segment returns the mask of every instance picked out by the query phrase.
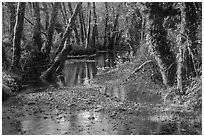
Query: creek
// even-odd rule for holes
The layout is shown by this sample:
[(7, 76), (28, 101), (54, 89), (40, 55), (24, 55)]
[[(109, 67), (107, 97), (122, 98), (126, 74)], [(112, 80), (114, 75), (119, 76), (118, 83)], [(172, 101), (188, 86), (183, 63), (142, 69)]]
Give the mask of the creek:
[[(18, 134), (41, 135), (47, 135), (49, 134), (54, 135), (58, 134), (87, 135), (128, 135), (132, 134), (136, 135), (159, 134), (198, 134), (197, 129), (192, 125), (183, 121), (182, 119), (175, 122), (162, 122), (156, 119), (163, 117), (165, 120), (165, 117), (172, 117), (176, 115), (172, 114), (164, 114), (152, 115), (148, 112), (136, 115), (133, 113), (123, 115), (121, 114), (122, 119), (112, 117), (106, 113), (102, 111), (98, 111), (94, 109), (76, 111), (74, 108), (64, 111), (57, 109), (48, 109), (43, 113), (37, 113), (36, 115), (29, 117), (21, 117), (7, 120), (3, 119), (2, 130), (4, 134)], [(57, 82), (58, 86), (63, 87), (69, 86), (71, 87), (81, 85), (88, 85), (97, 75), (101, 71), (110, 69), (116, 67), (120, 63), (130, 60), (128, 52), (112, 53), (101, 53), (91, 60), (68, 60), (60, 76), (58, 76)], [(157, 105), (161, 104), (161, 97), (153, 92), (149, 93), (143, 91), (135, 90), (139, 88), (128, 85), (122, 86), (114, 86), (106, 89), (105, 91), (108, 96), (113, 96), (121, 100), (128, 100), (133, 102), (137, 102), (141, 104), (147, 104), (151, 106)], [(24, 93), (40, 92), (44, 91), (44, 88), (38, 88), (34, 89), (27, 89)], [(7, 100), (9, 101), (3, 103), (3, 110), (11, 107), (8, 102), (12, 100)]]

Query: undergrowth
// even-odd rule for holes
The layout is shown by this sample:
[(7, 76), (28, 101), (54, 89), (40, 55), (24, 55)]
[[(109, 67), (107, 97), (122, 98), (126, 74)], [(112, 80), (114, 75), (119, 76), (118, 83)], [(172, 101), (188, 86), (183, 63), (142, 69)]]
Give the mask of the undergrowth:
[(15, 93), (21, 90), (21, 78), (22, 80), (21, 76), (16, 74), (10, 73), (8, 71), (4, 70), (2, 72), (2, 99), (4, 100), (11, 96), (15, 95)]
[(184, 95), (179, 94), (179, 92), (176, 86), (169, 88), (165, 90), (161, 90), (161, 93), (164, 99), (164, 103), (174, 105), (183, 106), (185, 107), (187, 111), (196, 111), (200, 112), (202, 109), (202, 76), (198, 76), (200, 77), (193, 78), (190, 83), (186, 88), (185, 93)]

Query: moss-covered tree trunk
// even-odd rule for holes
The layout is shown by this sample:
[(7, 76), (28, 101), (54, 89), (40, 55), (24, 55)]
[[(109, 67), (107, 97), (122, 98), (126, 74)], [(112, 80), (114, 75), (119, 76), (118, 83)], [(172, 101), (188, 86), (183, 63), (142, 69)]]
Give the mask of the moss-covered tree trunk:
[(33, 34), (34, 46), (35, 46), (37, 51), (40, 51), (42, 47), (42, 43), (41, 32), (41, 26), (40, 13), (39, 4), (38, 2), (34, 2), (33, 5), (34, 12), (34, 16), (35, 24)]
[(45, 44), (42, 48), (42, 51), (47, 55), (45, 56), (49, 57), (49, 53), (50, 53), (53, 42), (52, 40), (53, 40), (54, 29), (57, 17), (58, 9), (60, 3), (59, 2), (55, 2), (52, 10), (51, 20), (50, 21), (47, 33), (47, 37), (46, 40), (47, 40)]
[[(162, 76), (163, 82), (164, 85), (169, 86), (173, 86), (175, 82), (176, 74), (176, 58), (175, 54), (171, 51), (170, 46), (168, 43), (167, 37), (167, 33), (164, 27), (163, 28), (164, 17), (167, 16), (169, 11), (167, 10), (162, 9), (162, 7), (158, 4), (160, 3), (152, 3), (149, 5), (149, 9), (150, 9), (148, 16), (147, 14), (147, 22), (148, 30), (147, 39), (148, 43), (151, 53), (154, 57), (160, 69), (160, 72)], [(177, 11), (175, 11), (175, 14), (177, 14)]]
[(24, 22), (24, 18), (26, 3), (24, 2), (19, 2), (18, 4), (17, 11), (16, 22), (14, 27), (14, 31), (13, 46), (13, 54), (11, 67), (11, 71), (21, 71), (20, 59), (21, 57), (21, 35), (23, 30)]
[(62, 47), (62, 49), (59, 53), (55, 59), (55, 60), (52, 66), (49, 68), (48, 69), (41, 77), (43, 79), (47, 81), (51, 81), (53, 80), (53, 76), (56, 72), (59, 67), (59, 70), (61, 66), (63, 66), (67, 56), (72, 49), (71, 45), (69, 44), (71, 43), (68, 43), (70, 38), (72, 34), (71, 35), (72, 28), (75, 22), (77, 16), (80, 10), (81, 4), (83, 3), (79, 2), (81, 3), (78, 3), (75, 9), (73, 14), (70, 19), (67, 27), (63, 35), (62, 42), (61, 40), (60, 47)]

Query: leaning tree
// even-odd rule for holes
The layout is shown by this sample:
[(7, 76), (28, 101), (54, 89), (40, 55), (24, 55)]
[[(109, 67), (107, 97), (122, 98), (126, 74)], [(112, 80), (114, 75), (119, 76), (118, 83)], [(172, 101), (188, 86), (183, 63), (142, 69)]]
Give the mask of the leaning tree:
[(46, 80), (48, 82), (52, 82), (54, 75), (58, 70), (59, 69), (63, 68), (66, 58), (69, 53), (72, 49), (72, 45), (70, 44), (70, 40), (72, 33), (72, 28), (75, 22), (77, 16), (80, 11), (80, 8), (82, 3), (80, 1), (76, 6), (76, 7), (71, 17), (64, 33), (60, 44), (60, 48), (61, 46), (62, 48), (59, 52), (59, 53), (55, 58), (54, 62), (50, 68), (48, 68), (48, 70), (43, 74), (42, 74), (41, 78), (42, 80)]

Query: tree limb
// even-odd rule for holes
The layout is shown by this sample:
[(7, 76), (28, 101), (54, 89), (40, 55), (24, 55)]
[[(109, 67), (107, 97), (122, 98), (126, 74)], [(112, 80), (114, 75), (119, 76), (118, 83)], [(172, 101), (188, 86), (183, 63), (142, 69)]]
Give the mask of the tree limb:
[(132, 74), (136, 73), (141, 70), (144, 66), (150, 63), (154, 63), (153, 62), (152, 60), (147, 60), (149, 61), (146, 61), (138, 67), (133, 70), (127, 77), (123, 80), (122, 81), (119, 85), (123, 85), (128, 79)]

